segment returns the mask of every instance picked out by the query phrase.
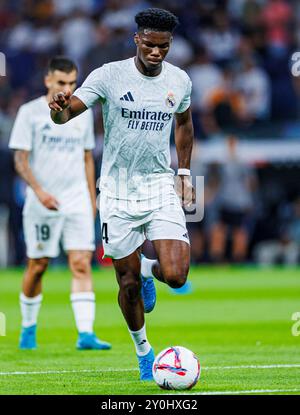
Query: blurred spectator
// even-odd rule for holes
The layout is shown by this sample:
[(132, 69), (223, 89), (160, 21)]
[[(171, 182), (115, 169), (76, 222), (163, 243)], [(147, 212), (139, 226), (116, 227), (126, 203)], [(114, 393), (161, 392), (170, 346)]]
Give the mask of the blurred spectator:
[(1, 30), (0, 39), (1, 41), (1, 36), (6, 30), (7, 29), (11, 27), (15, 18), (14, 16), (13, 9), (12, 11), (10, 7), (8, 7), (7, 0), (0, 0), (0, 26)]
[(263, 5), (265, 2), (265, 0), (247, 0), (244, 2), (242, 14), (243, 21), (246, 26), (246, 28), (250, 29), (254, 29), (257, 24), (257, 16), (259, 16)]
[(288, 2), (284, 0), (268, 0), (262, 11), (261, 18), (266, 30), (267, 42), (270, 47), (275, 53), (279, 52), (283, 49), (287, 48), (289, 44), (291, 39), (291, 35), (290, 31), (292, 26), (292, 22), (293, 14), (292, 9)]
[(276, 264), (295, 265), (299, 262), (300, 248), (300, 197), (299, 195), (292, 204), (286, 204), (282, 210), (281, 214), (281, 218), (279, 217), (277, 222), (279, 223), (278, 230), (279, 236), (275, 239), (265, 240), (257, 244), (254, 250), (254, 258), (257, 263), (267, 266)]
[[(198, 175), (203, 175), (205, 184), (204, 191), (204, 217), (202, 221), (193, 225), (189, 224), (190, 237), (191, 243), (191, 259), (193, 263), (198, 263), (204, 260), (211, 261), (211, 256), (209, 250), (211, 232), (218, 219), (218, 195), (221, 178), (221, 172), (220, 165), (216, 163), (212, 163), (207, 165), (203, 165), (201, 171), (198, 170)], [(196, 159), (192, 160), (191, 169), (194, 175)]]
[(257, 25), (257, 18), (260, 14), (262, 5), (265, 0), (229, 0), (229, 7), (232, 13), (237, 19), (241, 19), (244, 25), (246, 30), (254, 30)]
[(213, 61), (219, 64), (227, 63), (230, 60), (235, 57), (240, 38), (239, 32), (233, 29), (230, 23), (229, 16), (222, 10), (216, 10), (213, 15), (213, 26), (207, 28), (200, 32), (200, 40), (205, 46)]
[(94, 22), (83, 12), (79, 10), (74, 10), (70, 18), (66, 19), (62, 25), (60, 32), (60, 35), (63, 48), (63, 53), (69, 56), (69, 57), (77, 62), (81, 60), (88, 51), (95, 45), (96, 39), (96, 35)]
[(193, 57), (193, 51), (191, 46), (189, 42), (184, 38), (180, 36), (175, 36), (172, 42), (172, 46), (166, 60), (171, 63), (175, 65), (180, 67), (184, 67), (191, 62), (191, 61)]
[[(13, 157), (11, 152), (7, 148), (3, 149), (0, 148), (0, 209), (4, 215), (7, 211), (10, 231), (8, 240), (9, 246), (7, 253), (9, 257), (4, 260), (7, 261), (11, 264), (19, 265), (25, 260), (25, 253), (22, 230), (22, 214), (21, 208), (18, 204), (15, 197), (15, 176), (13, 164)], [(5, 247), (1, 246), (4, 250)]]
[(223, 69), (223, 80), (220, 85), (211, 90), (206, 99), (206, 107), (209, 112), (213, 114), (219, 127), (222, 128), (231, 127), (239, 122), (247, 119), (245, 96), (235, 87), (235, 73), (232, 67), (229, 65)]
[(8, 109), (10, 97), (12, 93), (12, 89), (9, 83), (9, 76), (0, 76), (0, 147), (6, 147), (8, 142), (8, 138), (11, 130), (13, 121), (12, 117), (8, 113)]
[(295, 201), (293, 205), (292, 213), (292, 217), (289, 224), (288, 233), (291, 240), (295, 242), (298, 246), (299, 249), (300, 245), (300, 195)]
[(9, 49), (14, 50), (19, 50), (30, 49), (34, 38), (34, 29), (33, 24), (26, 20), (23, 20), (21, 15), (15, 19), (12, 27), (10, 29), (7, 36), (6, 45)]
[(212, 63), (206, 50), (204, 47), (198, 47), (195, 52), (195, 58), (191, 65), (187, 70), (191, 78), (193, 84), (192, 95), (192, 104), (194, 109), (198, 111), (202, 111), (206, 110), (208, 98), (213, 90), (216, 88), (220, 88), (223, 82), (223, 76), (221, 71), (218, 66)]
[(270, 114), (270, 84), (266, 72), (256, 64), (255, 59), (251, 54), (242, 58), (240, 71), (238, 73), (235, 80), (235, 85), (238, 91), (242, 93), (244, 97), (246, 117), (250, 120), (263, 120), (268, 118)]
[(8, 138), (10, 134), (13, 125), (14, 119), (11, 117), (6, 113), (0, 110), (0, 149), (2, 148), (6, 148), (8, 144)]
[(56, 29), (55, 25), (50, 26), (46, 23), (40, 22), (35, 25), (31, 47), (34, 52), (39, 53), (50, 53), (48, 54), (54, 53), (55, 49), (58, 45), (59, 41), (59, 34)]
[(101, 23), (108, 27), (112, 29), (121, 28), (130, 31), (134, 31), (136, 27), (135, 25), (134, 16), (140, 11), (145, 8), (150, 7), (150, 3), (145, 0), (141, 1), (135, 0), (108, 0), (106, 6), (104, 13), (101, 18)]
[[(129, 48), (124, 39), (124, 31), (119, 29), (113, 29), (102, 24), (97, 27), (96, 33), (96, 42), (94, 46), (89, 50), (85, 56), (83, 66), (83, 71), (85, 76), (89, 74), (90, 71), (96, 68), (101, 66), (106, 63), (113, 61), (117, 61), (129, 56), (126, 55), (129, 54)], [(134, 44), (132, 43), (132, 49)]]
[(218, 216), (215, 224), (211, 227), (210, 240), (210, 257), (215, 262), (221, 262), (225, 260), (226, 254), (227, 238), (230, 237), (232, 242), (231, 253), (231, 260), (238, 262), (246, 261), (248, 254), (249, 240), (253, 218), (254, 201), (253, 194), (256, 184), (255, 174), (252, 170), (239, 160), (238, 151), (238, 141), (236, 137), (231, 136), (226, 139), (227, 151), (227, 156), (222, 165), (220, 171), (220, 182), (217, 197)]
[[(189, 234), (191, 245), (191, 263), (199, 263), (203, 260), (204, 256), (205, 244), (205, 234), (204, 230), (203, 221), (200, 222), (192, 223), (187, 223), (187, 227)], [(191, 159), (191, 172), (193, 183), (197, 193), (200, 189), (194, 185), (196, 184), (197, 177), (201, 177), (205, 176), (206, 171), (205, 167), (201, 161), (201, 147), (199, 143), (195, 141), (193, 148)], [(204, 200), (201, 200), (200, 203), (206, 203), (206, 199), (204, 196)], [(175, 165), (175, 162), (173, 168), (176, 169)], [(174, 153), (175, 158), (177, 158)], [(203, 213), (206, 215), (206, 212)], [(199, 197), (199, 195), (196, 196)]]
[[(79, 10), (85, 13), (90, 14), (93, 12), (95, 4), (95, 0), (62, 0), (64, 1), (58, 0), (53, 0), (54, 9), (54, 13), (59, 16), (68, 16), (72, 14), (75, 10)], [(102, 4), (106, 1), (105, 0), (101, 0), (100, 4)]]

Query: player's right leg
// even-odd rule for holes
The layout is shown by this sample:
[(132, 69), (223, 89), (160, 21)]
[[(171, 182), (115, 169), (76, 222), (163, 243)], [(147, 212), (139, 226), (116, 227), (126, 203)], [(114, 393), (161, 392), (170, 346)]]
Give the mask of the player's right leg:
[(156, 290), (154, 282), (154, 278), (152, 273), (148, 272), (148, 268), (145, 267), (145, 264), (147, 264), (149, 260), (144, 256), (146, 255), (141, 254), (141, 274), (142, 286), (141, 291), (144, 303), (144, 311), (145, 313), (149, 313), (154, 309), (156, 302)]
[(71, 301), (76, 325), (78, 332), (78, 340), (75, 347), (79, 350), (107, 350), (111, 349), (111, 345), (97, 337), (94, 331), (94, 324), (96, 308), (95, 294), (93, 288), (91, 269), (92, 252), (83, 250), (70, 250), (68, 253), (69, 266), (72, 273), (72, 288)]
[(36, 331), (38, 316), (42, 300), (42, 285), (41, 283), (42, 277), (47, 268), (49, 262), (48, 258), (39, 258), (37, 259), (28, 259), (28, 261), (23, 280), (22, 289), (20, 296), (20, 304), (22, 320), (22, 327), (19, 347), (22, 349), (36, 349), (37, 346), (36, 341)]
[[(135, 205), (132, 212), (130, 203), (108, 197), (101, 192), (100, 201), (100, 214), (102, 226), (102, 233), (103, 245), (106, 257), (117, 258), (123, 258), (136, 250), (140, 253), (140, 248), (145, 240), (143, 221), (148, 222), (144, 212), (141, 213), (142, 221), (137, 215)], [(153, 310), (156, 300), (156, 292), (153, 278), (149, 275), (145, 275), (141, 271), (141, 292), (144, 304), (144, 311), (148, 313)]]
[(113, 262), (119, 287), (119, 294), (118, 301), (128, 327), (128, 329), (134, 343), (139, 364), (141, 380), (153, 380), (152, 367), (154, 360), (154, 353), (152, 348), (147, 339), (144, 315), (144, 307), (141, 289), (142, 285), (140, 259), (140, 248), (145, 240), (143, 221), (148, 219), (143, 216), (142, 220), (136, 217), (136, 208), (131, 209), (131, 204), (129, 203), (110, 198), (101, 193), (100, 200), (100, 215), (102, 227), (102, 235), (105, 257), (111, 257)]
[(21, 349), (34, 349), (37, 347), (36, 342), (36, 332), (38, 316), (42, 300), (42, 277), (46, 270), (49, 262), (49, 258), (53, 258), (57, 256), (59, 252), (59, 241), (62, 227), (63, 219), (57, 216), (47, 217), (36, 215), (23, 215), (23, 222), (24, 232), (28, 261), (22, 285), (22, 291), (20, 295), (20, 303), (22, 319), (22, 327), (19, 345)]
[(117, 280), (119, 285), (119, 290), (118, 301), (124, 317), (127, 323), (128, 329), (134, 343), (139, 364), (141, 380), (153, 380), (152, 367), (154, 359), (154, 352), (147, 338), (144, 316), (144, 307), (141, 295), (140, 261), (140, 254), (138, 249), (127, 257), (119, 259), (113, 259), (113, 263), (116, 273)]

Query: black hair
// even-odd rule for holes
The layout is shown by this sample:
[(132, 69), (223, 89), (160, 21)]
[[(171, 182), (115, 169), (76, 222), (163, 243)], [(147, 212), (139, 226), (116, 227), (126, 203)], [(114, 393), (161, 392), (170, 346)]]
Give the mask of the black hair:
[(178, 19), (175, 15), (168, 11), (163, 9), (155, 8), (149, 8), (138, 13), (135, 17), (135, 21), (138, 27), (138, 30), (142, 30), (147, 29), (155, 31), (162, 31), (162, 32), (166, 31), (172, 33), (176, 27), (179, 23)]
[(56, 70), (63, 71), (61, 72), (69, 73), (73, 71), (74, 70), (78, 72), (78, 68), (76, 64), (70, 59), (64, 56), (56, 56), (52, 58), (51, 58), (48, 64), (48, 72), (53, 72)]

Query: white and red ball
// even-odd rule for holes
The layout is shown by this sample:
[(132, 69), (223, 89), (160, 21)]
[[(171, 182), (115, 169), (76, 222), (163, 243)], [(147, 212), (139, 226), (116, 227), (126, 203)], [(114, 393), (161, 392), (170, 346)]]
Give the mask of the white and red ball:
[(174, 347), (169, 347), (160, 352), (156, 357), (152, 368), (154, 380), (160, 388), (170, 390), (181, 390), (190, 389), (197, 384), (200, 374), (200, 364), (198, 359), (192, 351), (182, 346), (172, 346)]

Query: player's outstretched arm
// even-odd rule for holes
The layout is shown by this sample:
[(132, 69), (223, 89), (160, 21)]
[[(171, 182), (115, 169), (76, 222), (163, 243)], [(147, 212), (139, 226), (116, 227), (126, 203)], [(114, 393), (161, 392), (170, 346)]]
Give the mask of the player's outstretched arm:
[(71, 119), (79, 115), (87, 109), (85, 105), (79, 98), (75, 96), (70, 93), (65, 93), (61, 92), (54, 95), (52, 100), (49, 104), (51, 111), (51, 117), (53, 121), (57, 124), (63, 124), (67, 122)]
[[(185, 112), (181, 113), (176, 113), (175, 134), (175, 142), (178, 160), (178, 168), (185, 169), (190, 169), (191, 156), (192, 152), (194, 136), (194, 132), (192, 118), (191, 110), (189, 107)], [(184, 205), (190, 206), (195, 200), (195, 192), (189, 180), (189, 176), (180, 176), (182, 181), (182, 189), (179, 196), (181, 196)]]
[(53, 210), (57, 210), (59, 206), (59, 203), (56, 198), (52, 195), (44, 191), (36, 179), (30, 167), (29, 156), (30, 152), (25, 150), (15, 150), (14, 156), (14, 160), (15, 168), (17, 172), (23, 179), (33, 190), (42, 204), (48, 209)]

